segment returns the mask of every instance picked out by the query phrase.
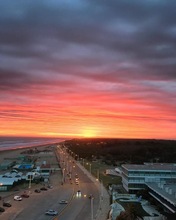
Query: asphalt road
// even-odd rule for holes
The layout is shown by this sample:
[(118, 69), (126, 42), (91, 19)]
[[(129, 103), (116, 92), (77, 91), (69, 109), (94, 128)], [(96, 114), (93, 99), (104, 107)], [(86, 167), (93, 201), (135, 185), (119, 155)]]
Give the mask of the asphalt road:
[[(42, 191), (41, 193), (35, 193), (33, 188), (31, 189), (29, 198), (25, 198), (21, 201), (14, 201), (12, 196), (7, 199), (12, 205), (12, 207), (8, 208), (7, 207), (5, 212), (0, 214), (0, 219), (7, 220), (25, 220), (23, 219), (32, 220), (53, 220), (51, 219), (60, 220), (90, 220), (91, 218), (92, 210), (95, 217), (98, 207), (99, 209), (99, 201), (100, 197), (99, 193), (98, 186), (96, 182), (92, 182), (84, 172), (74, 162), (74, 168), (72, 168), (72, 179), (70, 182), (69, 176), (65, 175), (65, 181), (63, 185), (61, 185), (61, 180), (63, 179), (61, 173), (57, 172), (54, 175), (54, 179), (52, 183), (53, 188), (46, 191)], [(45, 211), (49, 209), (53, 209), (59, 212), (58, 217), (51, 217), (45, 215)], [(79, 183), (80, 184), (76, 185), (75, 180), (75, 174), (77, 174), (79, 178)], [(93, 195), (93, 210), (91, 207), (91, 200), (89, 199), (89, 195)], [(67, 200), (69, 204), (59, 204), (59, 200)], [(81, 192), (81, 197), (76, 196), (78, 190), (82, 191)], [(20, 195), (18, 192), (16, 195)]]
[[(90, 220), (92, 211), (93, 209), (93, 214), (95, 217), (96, 213), (96, 212), (99, 206), (99, 202), (100, 198), (99, 191), (96, 184), (91, 181), (83, 171), (79, 169), (80, 168), (76, 166), (75, 171), (74, 169), (75, 174), (77, 173), (79, 177), (79, 185), (75, 185), (74, 188), (75, 193), (79, 190), (80, 190), (82, 195), (81, 198), (76, 197), (75, 194), (72, 200), (65, 210), (64, 211), (59, 217), (58, 219), (61, 220), (74, 220), (72, 219), (80, 220), (84, 219), (85, 220)], [(93, 197), (93, 208), (91, 211), (91, 201), (89, 198), (90, 195), (94, 196)]]

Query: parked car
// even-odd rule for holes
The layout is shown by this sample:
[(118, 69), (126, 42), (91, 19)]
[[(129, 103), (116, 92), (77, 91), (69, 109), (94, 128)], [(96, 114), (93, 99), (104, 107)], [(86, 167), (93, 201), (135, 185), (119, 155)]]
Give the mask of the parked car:
[(58, 203), (61, 204), (68, 204), (68, 201), (64, 200), (62, 200)]
[(39, 189), (35, 189), (34, 192), (39, 193), (42, 191)]
[(45, 187), (41, 187), (40, 190), (46, 191), (49, 190)]
[(3, 202), (3, 206), (6, 207), (11, 207), (12, 205), (11, 204), (7, 202)]
[(54, 216), (58, 215), (58, 212), (54, 210), (51, 210), (51, 209), (47, 211), (46, 210), (45, 215)]
[(29, 195), (24, 193), (24, 194), (21, 195), (21, 197), (25, 198), (29, 198)]
[(14, 200), (17, 201), (22, 201), (22, 197), (20, 196), (14, 196)]
[(50, 189), (52, 189), (54, 187), (51, 185), (46, 186)]
[(4, 212), (6, 210), (4, 208), (0, 207), (0, 212)]

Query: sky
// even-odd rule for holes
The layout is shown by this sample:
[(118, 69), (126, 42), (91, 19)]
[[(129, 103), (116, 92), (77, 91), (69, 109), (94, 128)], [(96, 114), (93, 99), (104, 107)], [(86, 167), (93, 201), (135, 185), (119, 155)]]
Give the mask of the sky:
[(8, 136), (83, 137), (134, 138), (176, 139), (176, 11), (176, 0), (170, 0), (74, 0), (8, 0), (0, 2), (0, 136)]

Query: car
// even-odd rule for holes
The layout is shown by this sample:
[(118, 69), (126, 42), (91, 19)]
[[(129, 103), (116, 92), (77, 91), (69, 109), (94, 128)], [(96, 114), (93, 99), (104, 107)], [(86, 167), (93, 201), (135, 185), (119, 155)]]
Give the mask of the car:
[(29, 198), (29, 195), (25, 193), (20, 196), (24, 198)]
[(3, 206), (6, 207), (11, 207), (12, 205), (11, 204), (7, 202), (3, 202)]
[(54, 216), (58, 215), (58, 212), (54, 210), (50, 210), (52, 209), (48, 210), (45, 212), (45, 215)]
[(45, 187), (41, 187), (40, 190), (45, 191), (49, 190)]
[(50, 189), (52, 189), (54, 187), (51, 185), (46, 186)]
[(17, 201), (22, 201), (22, 197), (20, 196), (14, 196), (14, 200)]
[(39, 189), (35, 189), (34, 192), (39, 193), (42, 191)]
[(77, 197), (81, 197), (81, 191), (79, 189), (76, 194)]
[(58, 203), (61, 204), (68, 204), (68, 201), (64, 200), (62, 200)]
[(4, 212), (6, 210), (4, 208), (0, 207), (0, 212)]

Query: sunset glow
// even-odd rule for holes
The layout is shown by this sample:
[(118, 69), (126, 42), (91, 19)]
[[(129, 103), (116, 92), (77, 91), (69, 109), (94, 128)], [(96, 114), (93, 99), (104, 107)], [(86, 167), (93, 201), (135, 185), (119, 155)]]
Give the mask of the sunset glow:
[(0, 136), (30, 136), (63, 137), (99, 137), (176, 139), (176, 46), (175, 42), (176, 36), (176, 28), (173, 20), (176, 19), (174, 1), (137, 1), (125, 3), (121, 0), (117, 1), (80, 1), (76, 0), (70, 1), (37, 1), (31, 0), (26, 4), (20, 1), (4, 1), (0, 3), (0, 128)]

